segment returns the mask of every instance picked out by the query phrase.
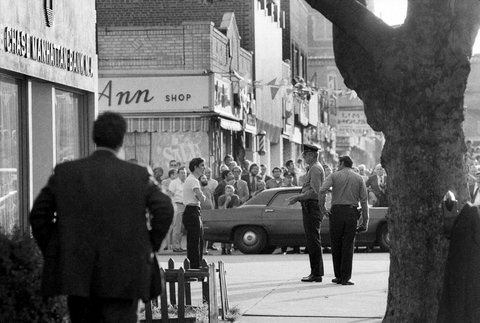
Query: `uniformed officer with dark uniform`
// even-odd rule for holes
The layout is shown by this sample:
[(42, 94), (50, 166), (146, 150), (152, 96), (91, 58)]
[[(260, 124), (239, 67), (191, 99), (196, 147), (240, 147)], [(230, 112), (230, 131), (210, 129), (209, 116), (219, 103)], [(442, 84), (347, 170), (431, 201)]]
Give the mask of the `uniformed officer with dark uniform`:
[(324, 269), (322, 255), (320, 232), (321, 223), (323, 216), (319, 209), (318, 198), (318, 194), (325, 177), (323, 168), (318, 161), (318, 148), (311, 145), (303, 145), (303, 158), (308, 165), (307, 170), (302, 188), (301, 193), (293, 196), (288, 199), (289, 204), (300, 202), (302, 207), (303, 221), (306, 239), (306, 245), (308, 249), (311, 270), (310, 275), (302, 278), (301, 281), (306, 282), (321, 282), (324, 274)]

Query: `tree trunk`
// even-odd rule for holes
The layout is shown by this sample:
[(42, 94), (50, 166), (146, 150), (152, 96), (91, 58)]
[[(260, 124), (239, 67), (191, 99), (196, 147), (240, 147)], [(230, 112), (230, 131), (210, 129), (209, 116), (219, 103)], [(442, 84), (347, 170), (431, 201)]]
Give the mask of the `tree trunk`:
[[(391, 241), (389, 288), (387, 307), (384, 322), (435, 322), (442, 288), (444, 267), (448, 242), (443, 233), (443, 216), (440, 206), (443, 195), (449, 190), (460, 196), (466, 196), (465, 176), (463, 158), (465, 147), (461, 124), (463, 105), (457, 100), (452, 99), (440, 106), (434, 104), (425, 98), (425, 90), (419, 90), (416, 94), (411, 91), (401, 93), (405, 97), (396, 104), (390, 101), (392, 118), (384, 132), (386, 140), (382, 156), (382, 164), (386, 167), (389, 195), (389, 226)], [(418, 109), (418, 113), (404, 113), (407, 108)], [(405, 105), (405, 99), (414, 103), (409, 107)], [(445, 82), (455, 86), (451, 78)]]
[[(480, 19), (479, 1), (418, 0), (409, 2), (408, 16), (405, 25), (395, 29), (379, 23), (378, 19), (366, 10), (359, 9), (357, 2), (352, 0), (306, 0), (312, 7), (318, 10), (334, 23), (334, 46), (336, 62), (347, 86), (355, 90), (363, 101), (368, 122), (374, 130), (383, 132), (386, 139), (381, 161), (387, 173), (387, 187), (389, 203), (388, 222), (391, 240), (389, 290), (384, 322), (436, 322), (441, 293), (448, 241), (444, 233), (444, 219), (440, 206), (444, 194), (449, 190), (455, 193), (461, 204), (466, 200), (467, 192), (464, 156), (466, 150), (462, 128), (463, 116), (463, 97), (470, 68), (469, 58)], [(352, 21), (362, 20), (362, 28), (352, 28)], [(338, 19), (340, 9), (346, 16)]]

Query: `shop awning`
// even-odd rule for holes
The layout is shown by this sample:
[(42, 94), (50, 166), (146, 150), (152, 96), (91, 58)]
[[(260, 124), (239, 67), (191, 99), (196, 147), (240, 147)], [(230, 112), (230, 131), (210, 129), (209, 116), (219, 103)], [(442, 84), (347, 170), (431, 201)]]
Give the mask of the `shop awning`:
[(240, 122), (226, 119), (222, 118), (220, 118), (220, 127), (227, 130), (234, 131), (242, 131), (243, 129), (243, 128)]
[(142, 118), (134, 117), (127, 117), (127, 132), (198, 132), (200, 131), (205, 132), (209, 131), (210, 118), (206, 117), (146, 117)]

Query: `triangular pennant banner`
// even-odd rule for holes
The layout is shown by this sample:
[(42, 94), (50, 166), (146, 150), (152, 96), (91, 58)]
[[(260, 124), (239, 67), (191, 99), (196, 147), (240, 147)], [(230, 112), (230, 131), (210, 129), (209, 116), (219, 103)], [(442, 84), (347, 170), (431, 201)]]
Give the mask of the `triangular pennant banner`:
[(279, 87), (271, 87), (271, 90), (272, 100), (275, 99), (276, 96), (279, 90)]
[(269, 85), (271, 86), (276, 84), (276, 78), (275, 78), (268, 83), (266, 84)]

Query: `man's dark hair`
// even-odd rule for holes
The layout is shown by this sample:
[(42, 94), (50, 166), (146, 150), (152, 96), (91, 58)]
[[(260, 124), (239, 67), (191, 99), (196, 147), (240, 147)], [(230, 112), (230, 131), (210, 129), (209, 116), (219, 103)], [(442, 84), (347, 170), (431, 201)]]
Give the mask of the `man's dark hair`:
[(205, 162), (206, 161), (202, 158), (198, 157), (192, 159), (189, 164), (189, 168), (190, 172), (193, 172), (195, 169), (196, 166), (197, 168), (200, 164)]
[(113, 112), (108, 111), (99, 115), (95, 121), (93, 127), (93, 140), (97, 146), (102, 147), (113, 149), (117, 149), (122, 146), (127, 127), (126, 121), (120, 114)]
[(343, 163), (344, 166), (351, 168), (353, 166), (353, 162), (351, 158), (348, 156), (343, 156), (339, 157), (339, 162)]
[(289, 171), (285, 171), (283, 174), (284, 177), (292, 177), (293, 179), (294, 175), (293, 173)]
[(253, 166), (254, 168), (256, 166), (258, 168), (259, 168), (258, 164), (254, 163), (252, 163), (249, 168), (249, 172), (251, 172)]
[(184, 166), (180, 166), (177, 171), (178, 172), (182, 171), (180, 170), (185, 170), (186, 172), (186, 167)]
[(294, 164), (293, 160), (289, 160), (285, 162), (285, 166), (288, 167), (290, 167), (290, 165)]
[(169, 177), (174, 174), (178, 172), (177, 171), (176, 169), (170, 169), (168, 173), (168, 177)]
[(281, 168), (277, 167), (275, 167), (272, 169), (272, 173), (276, 171), (278, 171), (282, 172)]
[(222, 179), (226, 179), (226, 178), (231, 171), (229, 170), (224, 170), (223, 172), (222, 170), (221, 177)]
[(229, 158), (233, 161), (234, 159), (232, 155), (228, 154), (227, 153), (223, 159), (224, 163), (228, 157)]

